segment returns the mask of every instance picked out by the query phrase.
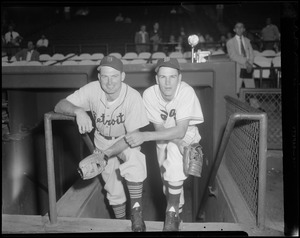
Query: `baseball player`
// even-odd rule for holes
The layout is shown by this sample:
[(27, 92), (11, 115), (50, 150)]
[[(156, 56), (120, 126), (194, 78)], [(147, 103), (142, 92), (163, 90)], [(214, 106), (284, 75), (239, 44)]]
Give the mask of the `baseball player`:
[(183, 169), (183, 155), (184, 147), (200, 141), (201, 137), (196, 125), (204, 121), (201, 106), (193, 88), (186, 83), (182, 81), (182, 77), (177, 59), (168, 58), (158, 60), (155, 70), (156, 74), (156, 85), (152, 86), (144, 91), (143, 98), (149, 120), (154, 124), (155, 131), (135, 132), (126, 135), (126, 140), (132, 147), (137, 146), (146, 141), (156, 141), (157, 155), (163, 181), (163, 189), (167, 199), (166, 214), (163, 231), (178, 231), (181, 220), (180, 215), (184, 201), (183, 183), (187, 177)]
[(144, 154), (140, 152), (140, 147), (130, 148), (124, 139), (124, 135), (129, 132), (137, 131), (141, 128), (149, 124), (145, 108), (140, 93), (123, 82), (125, 78), (125, 73), (123, 70), (123, 64), (120, 60), (113, 56), (107, 56), (102, 59), (97, 69), (99, 81), (93, 81), (82, 87), (58, 103), (55, 108), (55, 112), (63, 113), (76, 116), (76, 120), (80, 134), (90, 132), (93, 128), (92, 119), (88, 116), (87, 111), (91, 111), (95, 126), (94, 141), (96, 148), (96, 152), (100, 151), (105, 154), (106, 162), (106, 166), (101, 174), (105, 182), (104, 188), (107, 192), (107, 198), (113, 209), (116, 218), (121, 219), (126, 219), (126, 198), (122, 181), (120, 176), (124, 178), (126, 182), (130, 196), (132, 229), (134, 231), (145, 231), (146, 229), (142, 214), (142, 198), (143, 182), (147, 175), (145, 158)]

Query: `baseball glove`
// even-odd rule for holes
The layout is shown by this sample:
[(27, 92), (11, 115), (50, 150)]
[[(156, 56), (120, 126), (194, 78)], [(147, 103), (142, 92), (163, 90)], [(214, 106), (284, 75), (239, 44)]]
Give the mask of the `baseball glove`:
[(96, 149), (93, 153), (85, 158), (81, 161), (80, 160), (78, 171), (82, 179), (85, 180), (93, 178), (98, 175), (102, 173), (107, 163), (106, 158), (105, 160), (106, 155), (101, 151)]
[(203, 157), (202, 148), (200, 144), (199, 143), (195, 143), (188, 146), (185, 146), (184, 149), (183, 160), (183, 164), (184, 172), (186, 176), (191, 175), (198, 177), (201, 177), (202, 167), (203, 161)]

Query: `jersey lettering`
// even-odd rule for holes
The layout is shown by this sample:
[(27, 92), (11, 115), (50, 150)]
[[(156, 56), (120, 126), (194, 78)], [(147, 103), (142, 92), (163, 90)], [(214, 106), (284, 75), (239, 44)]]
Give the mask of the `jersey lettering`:
[(119, 115), (114, 118), (109, 120), (105, 120), (105, 115), (103, 112), (102, 115), (100, 117), (96, 118), (96, 114), (97, 113), (93, 112), (93, 116), (96, 123), (104, 123), (102, 124), (107, 125), (111, 126), (109, 125), (121, 124), (125, 122), (124, 114), (120, 113), (119, 114)]
[[(161, 117), (164, 121), (166, 121), (168, 116), (168, 112), (163, 110), (159, 110), (162, 112)], [(176, 120), (176, 110), (174, 109), (172, 109), (169, 114), (169, 117), (174, 117), (174, 120)]]

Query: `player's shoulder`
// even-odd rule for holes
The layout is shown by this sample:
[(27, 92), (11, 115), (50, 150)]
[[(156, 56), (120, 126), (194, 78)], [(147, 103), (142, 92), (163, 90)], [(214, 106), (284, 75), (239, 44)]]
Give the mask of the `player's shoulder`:
[(126, 93), (126, 97), (136, 98), (137, 97), (141, 98), (141, 95), (138, 91), (127, 84), (124, 83), (123, 85), (125, 88)]
[(191, 86), (187, 83), (183, 81), (181, 81), (180, 88), (180, 92), (185, 92), (183, 93), (188, 92), (193, 92), (194, 90), (192, 86)]
[(144, 90), (143, 95), (143, 97), (147, 96), (151, 96), (156, 93), (157, 90), (159, 90), (157, 83), (156, 85), (151, 86)]

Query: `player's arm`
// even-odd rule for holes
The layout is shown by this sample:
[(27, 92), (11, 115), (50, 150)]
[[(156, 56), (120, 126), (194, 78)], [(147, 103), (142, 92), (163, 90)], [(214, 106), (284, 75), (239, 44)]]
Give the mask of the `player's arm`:
[(59, 103), (55, 106), (54, 110), (56, 113), (60, 113), (68, 115), (75, 116), (79, 131), (82, 134), (89, 132), (93, 129), (92, 122), (89, 116), (83, 108), (76, 106), (70, 102), (66, 99), (62, 99), (62, 100), (58, 102)]
[(182, 139), (185, 135), (189, 124), (189, 120), (184, 120), (176, 123), (178, 124), (174, 127), (168, 128), (164, 128), (164, 126), (162, 125), (154, 124), (155, 131), (151, 131), (141, 132), (137, 131), (132, 133), (128, 133), (125, 137), (127, 143), (132, 147), (138, 146), (142, 144), (143, 142), (148, 141), (155, 141), (164, 140), (177, 142)]
[[(126, 141), (124, 136), (123, 138), (119, 140), (114, 144), (104, 151), (103, 151), (105, 155), (107, 155), (108, 158), (115, 156), (121, 153), (130, 146), (129, 145)], [(136, 131), (132, 131), (131, 133), (137, 133), (140, 131), (138, 130), (134, 130)]]

